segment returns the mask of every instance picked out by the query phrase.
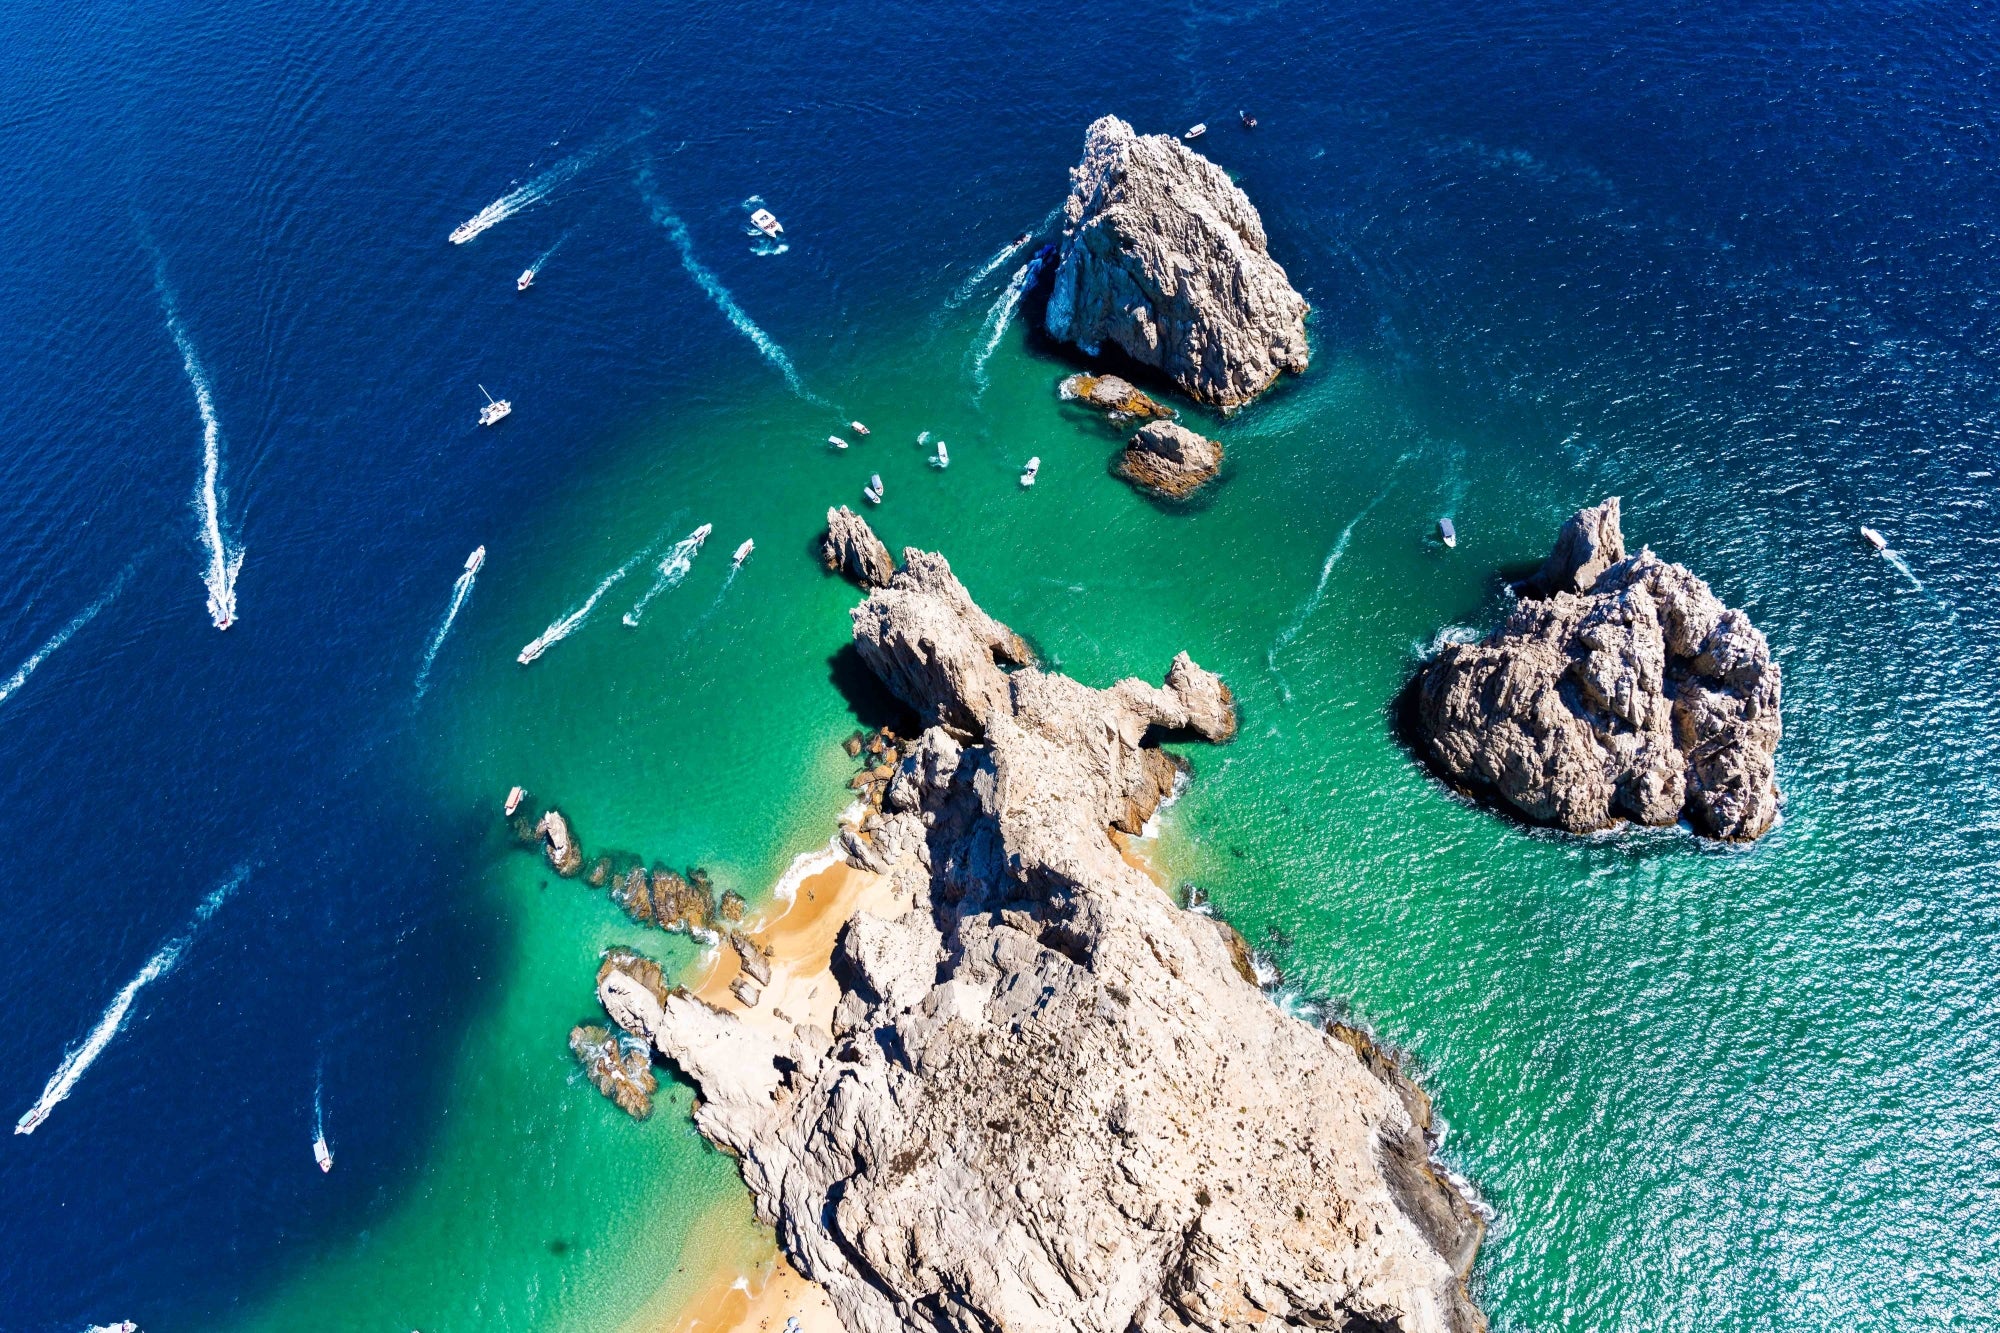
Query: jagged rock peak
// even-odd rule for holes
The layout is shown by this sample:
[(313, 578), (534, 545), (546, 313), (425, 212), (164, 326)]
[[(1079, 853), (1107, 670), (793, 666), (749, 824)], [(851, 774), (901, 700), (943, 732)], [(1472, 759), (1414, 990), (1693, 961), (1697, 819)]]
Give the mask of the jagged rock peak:
[(1157, 369), (1197, 400), (1233, 409), (1249, 401), (1285, 371), (1302, 372), (1309, 363), (1304, 321), (1308, 306), (1270, 254), (1260, 217), (1248, 199), (1219, 167), (1167, 135), (1141, 136), (1115, 116), (1104, 116), (1088, 127), (1083, 161), (1072, 170), (1058, 261), (1045, 317), (1048, 334), (1095, 355), (1109, 342), (1140, 364)]
[(1416, 685), (1415, 716), (1421, 748), (1448, 780), (1473, 790), (1490, 791), (1529, 818), (1576, 832), (1596, 831), (1628, 819), (1650, 825), (1670, 825), (1685, 816), (1699, 833), (1730, 840), (1753, 840), (1771, 829), (1779, 810), (1774, 756), (1781, 733), (1781, 673), (1765, 638), (1741, 611), (1726, 607), (1692, 572), (1647, 550), (1626, 556), (1616, 497), (1568, 519), (1543, 569), (1520, 587), (1524, 597), (1509, 616), (1480, 643), (1447, 645), (1424, 669)]
[(1476, 1333), (1485, 1323), (1462, 1287), (1482, 1224), (1427, 1160), (1428, 1103), (1370, 1043), (1289, 1018), (1247, 977), (1242, 939), (1213, 918), (1184, 910), (1122, 855), (1112, 829), (1138, 830), (1183, 771), (1156, 744), (1164, 735), (1227, 741), (1237, 721), (1224, 683), (1181, 653), (1158, 686), (1133, 678), (1099, 690), (1029, 664), (1016, 636), (978, 608), (941, 556), (909, 549), (903, 568), (853, 612), (855, 638), (868, 665), (931, 725), (899, 751), (878, 817), (843, 840), (850, 857), (887, 875), (894, 916), (857, 915), (842, 928), (832, 970), (840, 990), (830, 1029), (796, 1025), (787, 1038), (675, 993), (655, 1013), (627, 987), (605, 997), (699, 1086), (698, 1128), (737, 1157), (757, 1208), (799, 1270), (823, 1286), (849, 1333), (1004, 1329), (1122, 1333), (1248, 1333), (1254, 1326)]
[(825, 566), (866, 589), (886, 585), (894, 572), (894, 562), (889, 552), (862, 517), (843, 505), (827, 511), (827, 532), (822, 542), (822, 556)]

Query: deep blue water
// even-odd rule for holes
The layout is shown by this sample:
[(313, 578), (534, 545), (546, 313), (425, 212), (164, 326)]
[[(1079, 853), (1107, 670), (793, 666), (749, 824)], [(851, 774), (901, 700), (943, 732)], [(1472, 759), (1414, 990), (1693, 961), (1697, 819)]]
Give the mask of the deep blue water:
[[(465, 552), (529, 520), (632, 425), (771, 381), (687, 276), (634, 184), (644, 163), (704, 254), (812, 381), (836, 380), (876, 331), (918, 324), (975, 261), (1055, 203), (1088, 120), (1112, 110), (1151, 130), (1256, 112), (1255, 151), (1214, 149), (1240, 177), (1315, 310), (1315, 346), (1370, 359), (1415, 384), (1441, 429), (1514, 436), (1559, 458), (1594, 448), (1642, 479), (1649, 450), (1692, 455), (1718, 488), (1799, 486), (1798, 507), (1894, 508), (1934, 616), (1877, 641), (1879, 676), (1936, 699), (1921, 709), (1846, 698), (1896, 748), (1919, 717), (1930, 761), (1981, 791), (1994, 760), (1996, 370), (2000, 368), (2000, 103), (1990, 79), (2000, 31), (1978, 5), (1203, 5), (1151, 12), (1029, 3), (904, 6), (414, 4), (16, 5), (0, 21), (0, 366), (0, 675), (10, 672), (132, 567), (118, 594), (0, 703), (0, 834), (9, 912), (0, 944), (0, 1110), (18, 1116), (148, 958), (187, 935), (175, 966), (136, 993), (123, 1031), (33, 1135), (0, 1138), (0, 1331), (73, 1329), (139, 1309), (149, 1330), (198, 1328), (393, 1206), (427, 1148), (444, 1068), (504, 929), (465, 905), (488, 810), (439, 808), (411, 682)], [(236, 626), (219, 635), (205, 613), (195, 512), (203, 427), (166, 318), (167, 292), (200, 356), (220, 423), (226, 520), (245, 553)], [(1639, 486), (1655, 545), (1777, 567), (1792, 559), (1785, 526), (1718, 534)], [(483, 204), (578, 151), (612, 145), (549, 200), (481, 236), (475, 265), (444, 236)], [(301, 1154), (317, 1068), (338, 1092), (345, 1153), (379, 1168), (322, 1182)], [(1846, 623), (1852, 587), (1815, 580), (1752, 616), (1792, 627), (1794, 652)], [(589, 303), (521, 303), (503, 280), (569, 230), (558, 264), (593, 289)], [(802, 236), (782, 267), (739, 257), (740, 201), (761, 191)], [(1937, 809), (1956, 874), (1993, 864), (1993, 810)], [(521, 405), (503, 430), (474, 426), (480, 381)], [(1937, 919), (1924, 928), (1992, 936), (1991, 915)], [(240, 884), (189, 933), (198, 905), (242, 869)], [(1971, 1033), (1967, 1063), (1990, 1075), (1990, 1033)], [(1555, 416), (1584, 423), (1568, 436), (1536, 437)]]

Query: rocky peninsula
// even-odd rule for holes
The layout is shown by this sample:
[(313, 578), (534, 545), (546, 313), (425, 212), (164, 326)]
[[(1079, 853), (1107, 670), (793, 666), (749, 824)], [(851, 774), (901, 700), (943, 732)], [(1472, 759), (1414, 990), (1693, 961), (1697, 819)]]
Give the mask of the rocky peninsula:
[(1774, 758), (1781, 731), (1781, 678), (1765, 638), (1742, 611), (1726, 607), (1694, 573), (1647, 550), (1627, 556), (1617, 496), (1567, 520), (1546, 563), (1517, 589), (1521, 599), (1510, 615), (1479, 643), (1447, 645), (1414, 682), (1415, 721), (1422, 752), (1451, 783), (1497, 796), (1529, 819), (1581, 834), (1629, 820), (1667, 826), (1684, 817), (1704, 835), (1731, 840), (1755, 840), (1771, 828), (1779, 811)]
[(699, 1129), (738, 1157), (758, 1211), (798, 1270), (819, 1283), (852, 1333), (915, 1329), (1243, 1330), (1270, 1322), (1325, 1328), (1465, 1333), (1485, 1327), (1462, 1284), (1482, 1231), (1476, 1213), (1429, 1165), (1425, 1097), (1358, 1032), (1318, 1028), (1283, 1014), (1254, 983), (1242, 938), (1212, 918), (1184, 910), (1122, 854), (1113, 830), (1138, 831), (1183, 771), (1161, 740), (1227, 742), (1237, 726), (1234, 702), (1223, 681), (1180, 654), (1158, 687), (1133, 678), (1099, 690), (1037, 667), (1020, 637), (981, 610), (942, 556), (913, 549), (884, 577), (871, 557), (880, 544), (859, 517), (836, 515), (825, 553), (870, 589), (851, 617), (860, 658), (924, 722), (920, 736), (900, 747), (882, 802), (845, 846), (885, 891), (842, 925), (830, 960), (837, 991), (811, 1019), (781, 1023), (774, 1004), (748, 1013), (605, 968), (599, 997), (621, 1030), (650, 1042), (697, 1084)]
[(1309, 361), (1304, 321), (1308, 306), (1270, 253), (1259, 213), (1222, 169), (1168, 135), (1138, 135), (1130, 124), (1107, 115), (1088, 127), (1082, 162), (1073, 169), (1044, 324), (1050, 336), (1095, 356), (1109, 343), (1140, 365), (1156, 369), (1197, 400), (1230, 410), (1261, 394), (1282, 372), (1303, 373)]

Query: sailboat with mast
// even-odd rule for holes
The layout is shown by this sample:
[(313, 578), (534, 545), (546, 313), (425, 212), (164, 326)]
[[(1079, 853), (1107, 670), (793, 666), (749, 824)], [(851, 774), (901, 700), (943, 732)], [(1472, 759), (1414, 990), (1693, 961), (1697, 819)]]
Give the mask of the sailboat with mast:
[(496, 399), (480, 384), (480, 390), (487, 400), (485, 406), (481, 408), (478, 419), (481, 426), (492, 426), (509, 414), (512, 409), (510, 400)]

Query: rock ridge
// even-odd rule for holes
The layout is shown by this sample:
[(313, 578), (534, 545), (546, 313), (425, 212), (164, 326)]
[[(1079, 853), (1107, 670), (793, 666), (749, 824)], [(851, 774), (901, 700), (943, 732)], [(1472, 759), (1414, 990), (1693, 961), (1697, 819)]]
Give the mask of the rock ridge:
[(698, 1128), (738, 1157), (757, 1210), (798, 1268), (821, 1285), (852, 1333), (928, 1330), (1242, 1331), (1275, 1324), (1408, 1333), (1474, 1333), (1486, 1326), (1462, 1285), (1482, 1228), (1476, 1212), (1429, 1166), (1428, 1102), (1367, 1039), (1291, 1019), (1241, 973), (1241, 937), (1207, 916), (1184, 910), (1122, 854), (1112, 830), (1137, 831), (1171, 789), (1180, 766), (1158, 746), (1164, 736), (1227, 742), (1238, 724), (1228, 687), (1180, 653), (1159, 685), (1132, 678), (1098, 690), (1036, 666), (1018, 635), (982, 612), (941, 555), (906, 549), (903, 563), (851, 613), (857, 651), (888, 688), (926, 721), (921, 736), (901, 745), (882, 802), (848, 852), (891, 878), (901, 915), (856, 914), (841, 931), (832, 966), (840, 991), (830, 1029), (798, 1025), (783, 1040), (677, 991), (657, 997), (607, 970), (599, 995), (624, 1031), (650, 1041), (699, 1087)]

